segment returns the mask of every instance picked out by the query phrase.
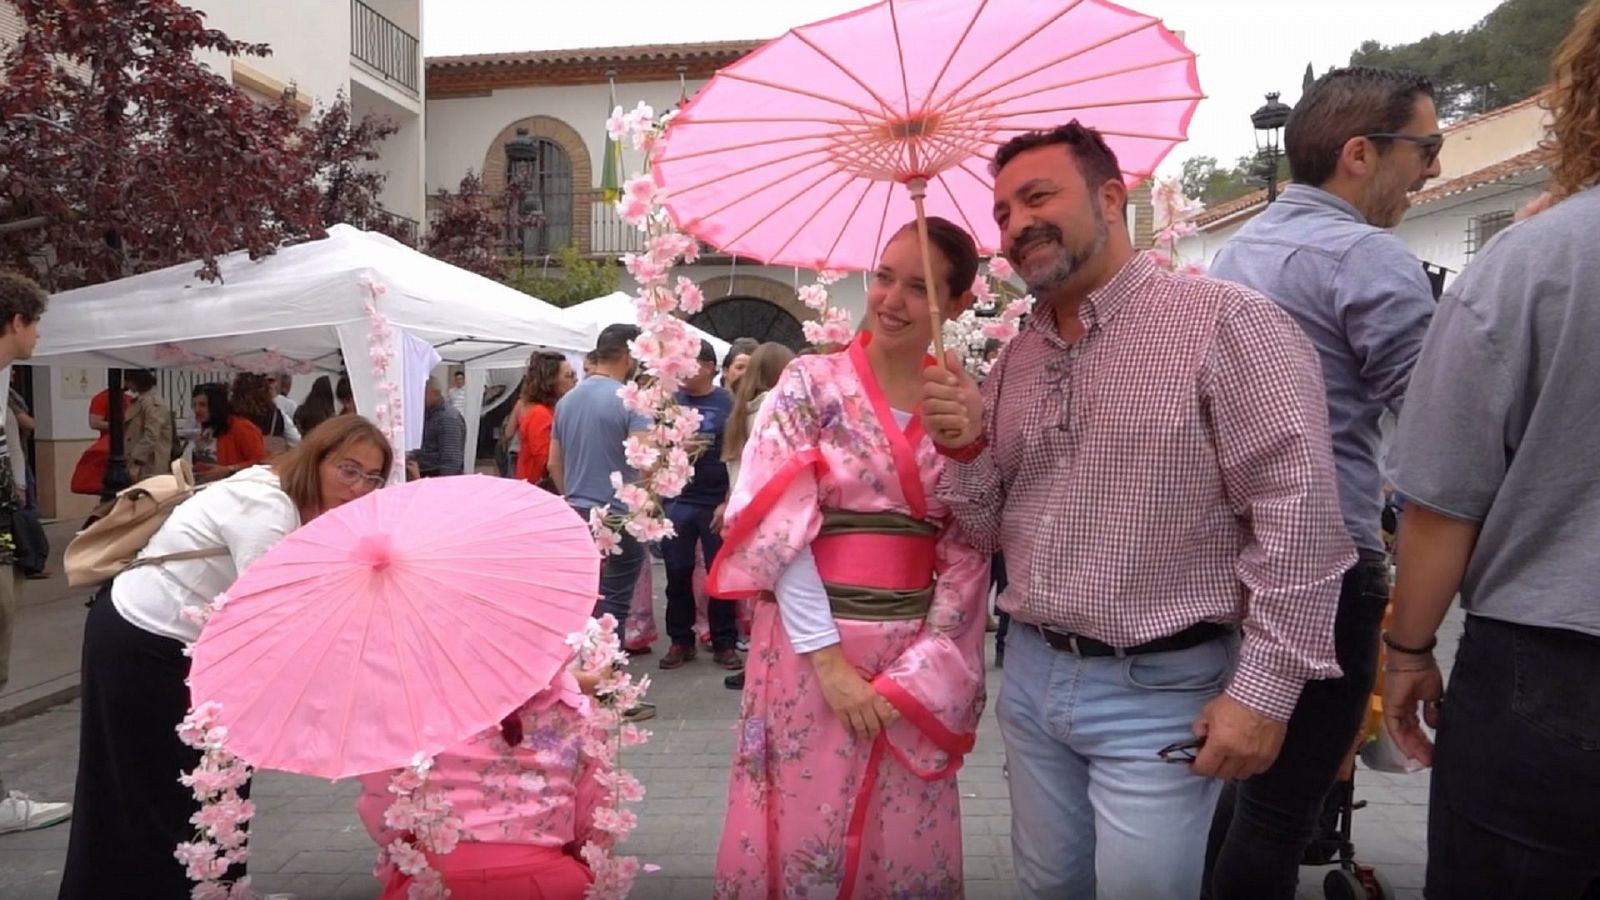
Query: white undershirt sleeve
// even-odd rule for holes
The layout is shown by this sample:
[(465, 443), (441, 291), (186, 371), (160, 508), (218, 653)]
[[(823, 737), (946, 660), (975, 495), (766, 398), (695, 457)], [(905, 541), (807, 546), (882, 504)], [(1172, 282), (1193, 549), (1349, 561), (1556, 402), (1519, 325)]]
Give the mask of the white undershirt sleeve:
[(840, 639), (827, 596), (811, 549), (807, 545), (783, 571), (775, 586), (779, 612), (794, 649), (798, 653), (809, 653), (839, 643)]

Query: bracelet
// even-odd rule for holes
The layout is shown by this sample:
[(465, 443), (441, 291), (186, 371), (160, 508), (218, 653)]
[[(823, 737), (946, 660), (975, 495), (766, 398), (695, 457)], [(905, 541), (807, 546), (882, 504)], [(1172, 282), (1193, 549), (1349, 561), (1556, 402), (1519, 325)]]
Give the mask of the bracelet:
[(952, 449), (936, 444), (936, 448), (939, 454), (959, 463), (967, 463), (976, 459), (987, 447), (986, 437), (980, 435), (977, 440), (961, 448)]
[(1382, 644), (1390, 650), (1402, 654), (1421, 656), (1431, 655), (1437, 644), (1437, 636), (1430, 636), (1425, 646), (1418, 648), (1410, 647), (1396, 643), (1386, 629), (1381, 635)]
[(1418, 666), (1407, 666), (1399, 667), (1385, 664), (1382, 671), (1386, 673), (1402, 674), (1403, 673), (1416, 673), (1434, 671), (1438, 669), (1437, 663), (1430, 659), (1429, 664)]

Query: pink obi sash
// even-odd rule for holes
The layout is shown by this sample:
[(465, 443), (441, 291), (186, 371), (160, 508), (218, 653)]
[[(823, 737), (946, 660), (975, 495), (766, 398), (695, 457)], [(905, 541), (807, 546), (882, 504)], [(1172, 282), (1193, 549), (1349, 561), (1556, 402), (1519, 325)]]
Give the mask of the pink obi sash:
[[(582, 862), (558, 848), (524, 844), (461, 841), (451, 853), (441, 856), (429, 855), (429, 862), (442, 876), (454, 900), (582, 900), (593, 877)], [(404, 900), (413, 881), (392, 866), (380, 900)]]
[(893, 512), (868, 513), (843, 510), (826, 510), (823, 515), (823, 525), (811, 548), (836, 618), (881, 621), (925, 618), (933, 595), (938, 528), (933, 524)]

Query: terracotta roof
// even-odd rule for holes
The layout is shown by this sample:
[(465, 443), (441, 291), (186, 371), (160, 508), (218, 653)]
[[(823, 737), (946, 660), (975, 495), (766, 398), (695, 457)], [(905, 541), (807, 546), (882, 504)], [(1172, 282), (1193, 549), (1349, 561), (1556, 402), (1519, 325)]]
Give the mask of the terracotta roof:
[(1534, 149), (1426, 189), (1411, 195), (1410, 200), (1413, 207), (1433, 202), (1487, 185), (1502, 181), (1523, 173), (1536, 170), (1548, 164), (1550, 153), (1542, 149)]
[(690, 61), (722, 59), (735, 59), (763, 45), (765, 40), (710, 42), (621, 46), (429, 57), (425, 61), (429, 68), (452, 69), (511, 64), (521, 64), (557, 66), (575, 64)]
[[(1413, 205), (1429, 202), (1538, 167), (1538, 163), (1527, 164), (1525, 158), (1537, 155), (1539, 151), (1531, 151), (1456, 178), (1412, 196)], [(1203, 209), (1190, 220), (1197, 226), (1203, 228), (1265, 203), (1266, 193), (1265, 189), (1252, 192), (1221, 204)], [(1457, 121), (1441, 131), (1446, 135), (1470, 126), (1474, 126), (1538, 104), (1544, 97), (1542, 92), (1522, 100)], [(1284, 181), (1279, 184), (1280, 193), (1290, 182)], [(1498, 172), (1502, 167), (1511, 167), (1510, 171)]]

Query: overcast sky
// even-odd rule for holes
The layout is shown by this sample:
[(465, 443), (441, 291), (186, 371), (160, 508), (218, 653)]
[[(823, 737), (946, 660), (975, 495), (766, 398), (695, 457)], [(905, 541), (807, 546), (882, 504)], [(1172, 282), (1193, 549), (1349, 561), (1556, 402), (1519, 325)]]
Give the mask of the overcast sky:
[[(1192, 155), (1212, 155), (1227, 163), (1254, 148), (1248, 115), (1264, 102), (1263, 93), (1276, 89), (1290, 105), (1296, 100), (1307, 61), (1319, 71), (1347, 62), (1350, 52), (1366, 38), (1389, 44), (1409, 42), (1434, 32), (1467, 28), (1500, 4), (1498, 0), (1124, 0), (1124, 5), (1164, 19), (1168, 27), (1184, 33), (1187, 44), (1197, 53), (1201, 86), (1207, 95), (1191, 124), (1189, 142), (1174, 149), (1161, 171), (1175, 174), (1180, 160)], [(425, 5), (424, 42), (428, 56), (547, 49), (776, 37), (787, 29), (866, 5), (862, 0), (666, 0), (433, 0)]]

